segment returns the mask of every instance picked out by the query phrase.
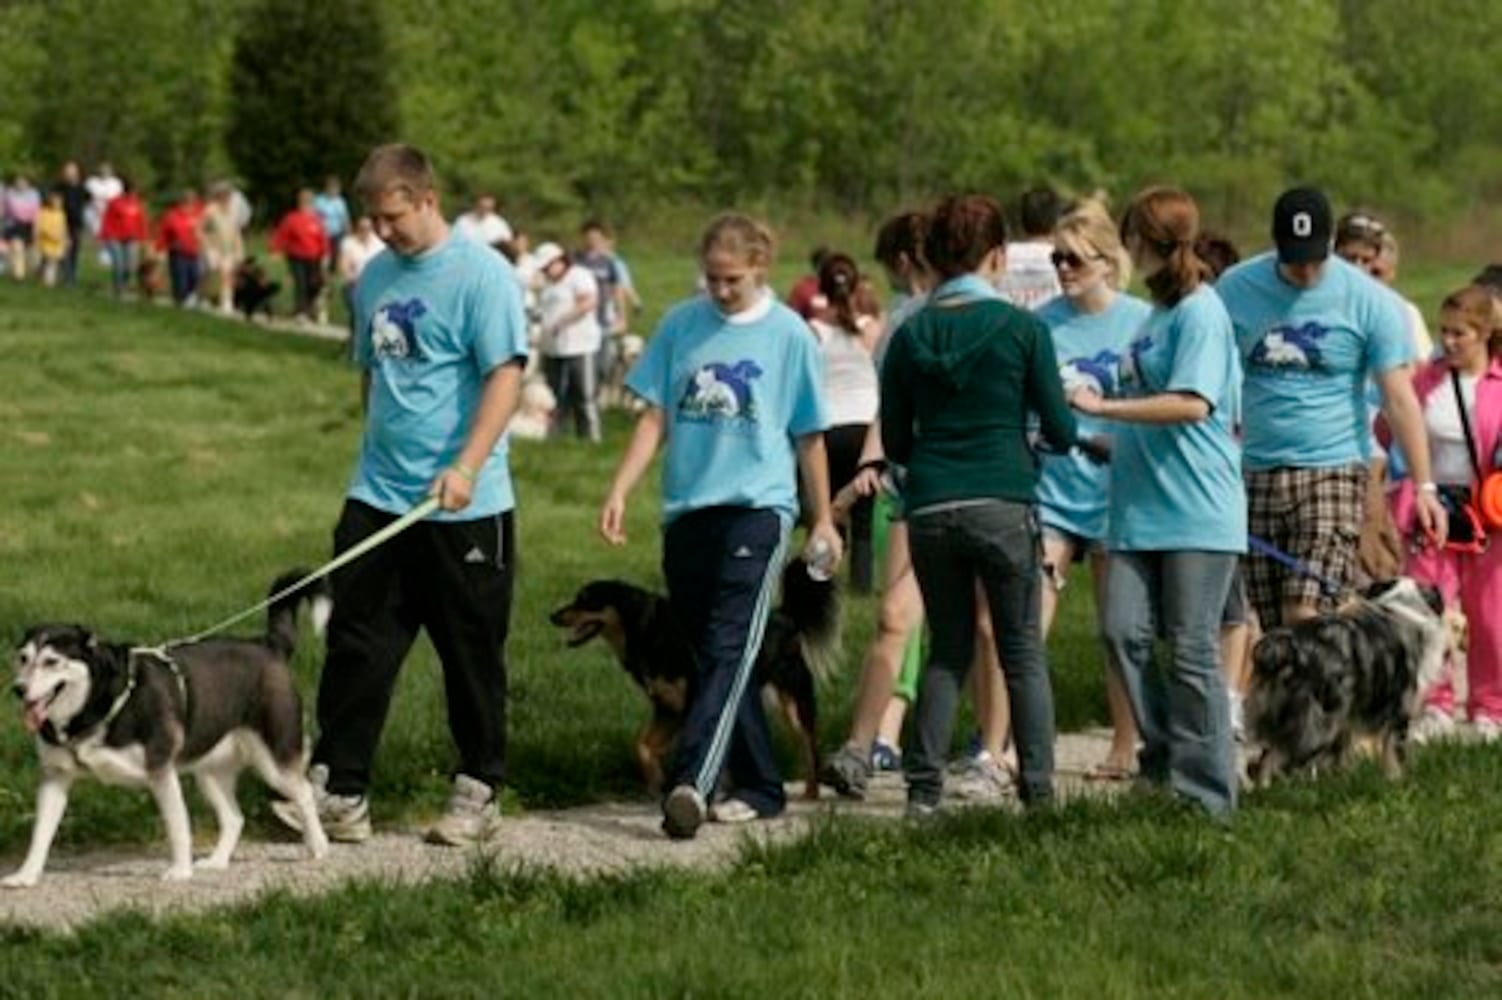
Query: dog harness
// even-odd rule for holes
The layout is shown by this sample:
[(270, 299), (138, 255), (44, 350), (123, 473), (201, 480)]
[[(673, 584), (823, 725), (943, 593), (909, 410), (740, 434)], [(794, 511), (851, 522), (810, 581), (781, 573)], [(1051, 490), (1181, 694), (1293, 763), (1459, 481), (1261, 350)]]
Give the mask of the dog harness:
[(128, 652), (126, 684), (101, 720), (76, 733), (66, 728), (60, 733), (49, 718), (38, 732), (45, 741), (72, 752), (73, 745), (91, 733), (106, 729), (119, 715), (133, 694), (138, 682), (138, 663), (148, 659), (166, 667), (174, 678), (182, 704), (183, 715), (186, 719), (188, 708), (188, 691), (185, 677), (176, 661), (161, 647), (134, 647)]

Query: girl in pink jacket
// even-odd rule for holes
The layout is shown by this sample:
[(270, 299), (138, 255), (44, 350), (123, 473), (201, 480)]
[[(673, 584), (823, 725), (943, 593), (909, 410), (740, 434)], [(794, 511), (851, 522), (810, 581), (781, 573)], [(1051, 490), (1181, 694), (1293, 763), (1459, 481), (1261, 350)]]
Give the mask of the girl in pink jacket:
[[(1469, 646), (1466, 662), (1468, 715), (1477, 735), (1488, 742), (1502, 736), (1502, 531), (1482, 532), (1475, 547), (1462, 544), (1468, 532), (1464, 514), (1450, 505), (1450, 545), (1415, 536), (1414, 501), (1417, 490), (1433, 490), (1449, 497), (1468, 488), (1474, 496), (1481, 481), (1502, 465), (1502, 308), (1485, 287), (1473, 285), (1447, 296), (1440, 311), (1443, 355), (1421, 368), (1414, 377), (1414, 389), (1425, 414), (1434, 483), (1403, 482), (1394, 501), (1394, 521), (1410, 545), (1406, 573), (1439, 588), (1451, 608), (1458, 603), (1468, 622)], [(1414, 733), (1417, 740), (1435, 739), (1455, 729), (1456, 691), (1450, 676), (1425, 695), (1425, 712)], [(1384, 445), (1391, 443), (1387, 426), (1379, 419), (1377, 433)], [(1470, 445), (1464, 425), (1470, 424)]]

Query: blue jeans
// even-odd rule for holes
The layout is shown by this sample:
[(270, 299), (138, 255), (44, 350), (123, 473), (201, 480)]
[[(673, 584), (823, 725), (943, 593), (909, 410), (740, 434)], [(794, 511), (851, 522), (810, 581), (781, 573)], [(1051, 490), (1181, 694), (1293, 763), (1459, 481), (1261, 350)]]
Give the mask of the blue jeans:
[(914, 740), (906, 755), (909, 801), (933, 806), (940, 800), (954, 717), (962, 683), (972, 661), (976, 631), (974, 586), (979, 579), (992, 617), (996, 644), (1009, 696), (1020, 769), (1019, 793), (1026, 804), (1038, 804), (1052, 798), (1055, 729), (1052, 690), (1040, 628), (1040, 531), (1034, 507), (1028, 505), (992, 499), (976, 504), (911, 514), (908, 519), (911, 556), (930, 626), (931, 644), (915, 710)]
[(137, 245), (136, 241), (108, 241), (105, 246), (111, 262), (113, 293), (118, 297), (130, 286), (135, 266)]
[[(1197, 551), (1111, 551), (1106, 574), (1105, 640), (1117, 660), (1144, 744), (1139, 760), (1144, 779), (1171, 786), (1175, 792), (1196, 801), (1214, 815), (1228, 814), (1235, 808), (1238, 783), (1227, 693), (1220, 666), (1219, 627), (1239, 557), (1236, 553)], [(1160, 671), (1154, 664), (1155, 643), (1160, 634), (1172, 648), (1167, 665)]]

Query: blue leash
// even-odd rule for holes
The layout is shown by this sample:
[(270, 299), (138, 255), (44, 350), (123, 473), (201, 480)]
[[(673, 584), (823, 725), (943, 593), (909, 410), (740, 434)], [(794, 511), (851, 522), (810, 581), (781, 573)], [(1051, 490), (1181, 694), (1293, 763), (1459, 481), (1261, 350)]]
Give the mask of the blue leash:
[(1314, 571), (1302, 562), (1258, 536), (1248, 534), (1247, 538), (1250, 549), (1279, 563), (1297, 573), (1319, 583), (1326, 596), (1332, 600), (1337, 598), (1348, 589), (1344, 586)]

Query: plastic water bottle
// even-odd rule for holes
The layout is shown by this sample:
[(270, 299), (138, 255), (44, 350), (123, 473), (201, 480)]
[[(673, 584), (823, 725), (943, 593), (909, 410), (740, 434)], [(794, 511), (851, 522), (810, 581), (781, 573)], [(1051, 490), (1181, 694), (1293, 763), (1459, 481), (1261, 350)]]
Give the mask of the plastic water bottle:
[(808, 576), (816, 582), (827, 582), (832, 578), (834, 570), (833, 548), (822, 536), (810, 543), (805, 552), (805, 558)]

